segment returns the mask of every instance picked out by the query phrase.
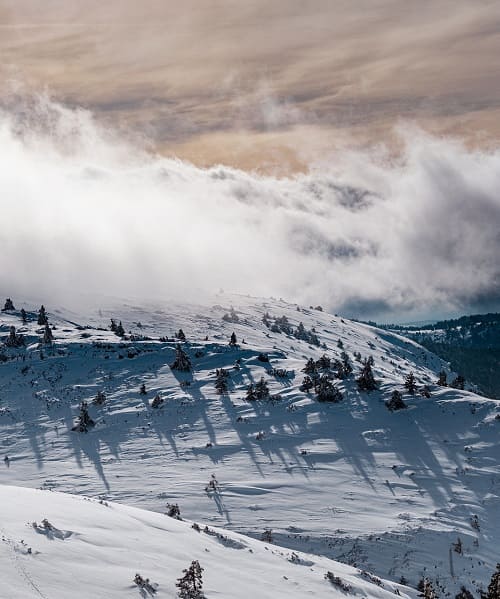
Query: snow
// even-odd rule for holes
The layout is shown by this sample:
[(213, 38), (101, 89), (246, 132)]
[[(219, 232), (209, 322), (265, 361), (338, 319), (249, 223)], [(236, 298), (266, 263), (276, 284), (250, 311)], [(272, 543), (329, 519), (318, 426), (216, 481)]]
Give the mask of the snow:
[[(321, 557), (293, 553), (273, 545), (210, 527), (208, 532), (194, 530), (189, 522), (181, 522), (168, 516), (121, 505), (60, 493), (7, 486), (0, 486), (2, 517), (0, 529), (0, 569), (2, 573), (0, 596), (11, 599), (67, 599), (151, 597), (132, 582), (137, 572), (157, 589), (153, 596), (160, 598), (177, 596), (175, 582), (194, 559), (203, 567), (203, 590), (207, 598), (230, 599), (252, 597), (266, 598), (341, 597), (347, 596), (323, 577), (329, 571), (341, 578), (357, 596), (385, 599), (394, 595), (396, 590), (405, 598), (417, 596), (410, 589), (385, 581), (372, 582), (358, 570)], [(52, 527), (49, 531), (39, 523), (46, 518)]]
[[(0, 325), (5, 337), (12, 323), (28, 336), (28, 348), (3, 352), (17, 358), (0, 364), (0, 447), (8, 459), (1, 475), (4, 484), (50, 489), (114, 501), (163, 513), (167, 503), (178, 503), (184, 518), (257, 538), (268, 528), (284, 552), (301, 551), (339, 560), (397, 582), (403, 575), (413, 587), (425, 575), (451, 594), (464, 585), (473, 592), (485, 587), (498, 560), (496, 541), (500, 536), (500, 492), (499, 403), (465, 391), (436, 387), (437, 373), (448, 365), (409, 339), (317, 310), (290, 305), (280, 300), (221, 294), (195, 304), (155, 303), (141, 305), (104, 299), (94, 310), (48, 309), (56, 344), (39, 352), (36, 320), (23, 327), (17, 313), (1, 313)], [(307, 357), (340, 356), (339, 338), (358, 372), (361, 365), (353, 359), (353, 352), (374, 356), (378, 391), (367, 394), (358, 391), (353, 377), (337, 383), (345, 395), (341, 404), (323, 404), (299, 390)], [(301, 320), (308, 331), (313, 328), (326, 350), (282, 333), (272, 333), (261, 321), (267, 311), (274, 317), (286, 315), (294, 329)], [(384, 403), (412, 370), (419, 384), (430, 385), (431, 397), (403, 395), (409, 409), (390, 413)], [(171, 371), (176, 343), (158, 341), (181, 328), (186, 332), (194, 373)], [(108, 396), (104, 406), (89, 406), (96, 426), (86, 434), (71, 432), (81, 399), (91, 402), (100, 389)], [(265, 376), (279, 401), (248, 403), (244, 398), (247, 385)], [(232, 370), (228, 395), (218, 396), (214, 387), (216, 367)], [(108, 330), (111, 317), (122, 321), (126, 331), (151, 340), (122, 341)], [(287, 369), (291, 374), (284, 379), (267, 375), (268, 367)], [(214, 494), (204, 490), (213, 473), (220, 484)], [(152, 409), (150, 403), (158, 392), (165, 400), (161, 408)], [(223, 321), (233, 305), (240, 322)], [(176, 562), (175, 578), (192, 558)], [(459, 536), (464, 547), (461, 556), (452, 549)], [(233, 329), (240, 345), (232, 349), (228, 344)], [(63, 530), (74, 530), (68, 520), (54, 523)], [(257, 360), (260, 352), (269, 353), (270, 365)], [(332, 593), (320, 575), (321, 590), (312, 593)], [(471, 527), (472, 516), (478, 515), (480, 530)], [(48, 513), (25, 516), (32, 519), (50, 518)], [(123, 577), (125, 589), (132, 576), (128, 571)], [(240, 371), (233, 370), (236, 359), (241, 361)], [(148, 393), (138, 394), (143, 381)], [(18, 309), (24, 306), (13, 298)]]

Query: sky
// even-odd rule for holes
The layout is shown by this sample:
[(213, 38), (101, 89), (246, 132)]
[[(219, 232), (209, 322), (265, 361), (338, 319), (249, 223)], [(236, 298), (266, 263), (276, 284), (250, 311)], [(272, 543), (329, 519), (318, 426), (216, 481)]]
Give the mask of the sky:
[[(0, 154), (4, 225), (0, 234), (3, 288), (32, 294), (34, 286), (44, 294), (102, 290), (108, 293), (179, 294), (212, 288), (276, 295), (300, 302), (322, 303), (333, 310), (361, 318), (410, 319), (500, 308), (500, 151), (498, 142), (500, 134), (500, 2), (451, 0), (260, 0), (154, 1), (0, 0)], [(28, 283), (20, 271), (36, 270)]]

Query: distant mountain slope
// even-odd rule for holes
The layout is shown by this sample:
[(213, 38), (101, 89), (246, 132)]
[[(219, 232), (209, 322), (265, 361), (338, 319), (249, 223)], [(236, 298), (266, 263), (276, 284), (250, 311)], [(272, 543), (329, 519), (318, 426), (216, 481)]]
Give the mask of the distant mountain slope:
[(469, 380), (477, 384), (482, 393), (493, 398), (500, 399), (500, 314), (496, 313), (465, 316), (457, 319), (441, 321), (436, 323), (420, 327), (407, 327), (383, 324), (383, 328), (394, 330), (412, 338), (450, 363), (453, 370), (459, 372)]
[[(322, 311), (277, 301), (224, 294), (196, 304), (154, 303), (147, 305), (105, 301), (91, 314), (48, 308), (55, 345), (39, 345), (44, 329), (36, 324), (36, 312), (28, 311), (28, 323), (22, 325), (19, 311), (0, 314), (1, 335), (8, 337), (11, 325), (25, 335), (26, 347), (1, 349), (5, 361), (0, 364), (0, 445), (7, 459), (1, 478), (8, 484), (40, 487), (105, 498), (163, 512), (167, 503), (178, 503), (183, 516), (258, 537), (270, 529), (275, 542), (287, 548), (327, 556), (397, 581), (403, 576), (413, 588), (426, 575), (445, 593), (455, 593), (462, 584), (476, 594), (486, 585), (498, 559), (500, 492), (499, 403), (468, 392), (436, 386), (437, 373), (447, 365), (420, 345), (397, 334), (335, 317)], [(344, 394), (340, 403), (320, 403), (314, 391), (301, 391), (306, 361), (327, 356), (334, 364), (346, 352), (355, 372), (332, 383)], [(368, 355), (373, 358), (377, 390), (368, 393), (358, 390), (356, 380)], [(181, 344), (192, 362), (192, 372), (173, 370), (177, 342), (172, 335), (181, 328), (188, 339)], [(81, 400), (89, 401), (89, 414), (96, 424), (87, 434), (73, 431)], [(247, 385), (266, 379), (272, 397), (248, 402)], [(407, 409), (391, 412), (384, 405), (396, 389), (402, 392)], [(226, 368), (228, 391), (220, 395), (215, 388), (217, 369)], [(403, 381), (413, 371), (419, 388), (414, 396), (407, 393)], [(126, 335), (122, 339), (109, 330), (110, 317), (122, 322)], [(92, 403), (98, 392), (106, 394), (103, 404)], [(213, 490), (205, 490), (213, 474), (218, 482)], [(228, 345), (234, 330), (238, 345)], [(335, 377), (335, 367), (320, 371)], [(431, 397), (420, 394), (426, 385)]]
[[(203, 567), (202, 577), (203, 590), (207, 599), (246, 599), (252, 597), (267, 599), (316, 597), (321, 598), (353, 595), (389, 599), (397, 591), (401, 597), (416, 597), (416, 592), (324, 558), (289, 551), (232, 533), (202, 526), (198, 532), (187, 522), (181, 522), (167, 516), (110, 503), (57, 493), (0, 485), (0, 500), (2, 507), (0, 554), (0, 597), (7, 599), (81, 599), (168, 598), (177, 597), (176, 582), (195, 559)], [(347, 593), (324, 577), (329, 572), (351, 590)], [(149, 579), (150, 587), (140, 587), (133, 582), (136, 574)]]

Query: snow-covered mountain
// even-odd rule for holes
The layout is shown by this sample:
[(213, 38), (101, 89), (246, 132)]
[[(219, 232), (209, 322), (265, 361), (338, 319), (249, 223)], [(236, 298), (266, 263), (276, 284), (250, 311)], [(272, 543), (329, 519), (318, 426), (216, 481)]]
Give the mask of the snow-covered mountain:
[[(74, 312), (47, 306), (55, 344), (39, 346), (44, 329), (37, 324), (35, 306), (15, 302), (17, 310), (0, 314), (1, 333), (6, 338), (12, 325), (25, 336), (26, 347), (1, 349), (0, 443), (5, 458), (1, 481), (6, 484), (55, 490), (128, 504), (163, 513), (168, 502), (178, 504), (183, 517), (209, 525), (259, 538), (269, 530), (278, 555), (302, 551), (334, 559), (394, 581), (404, 578), (413, 587), (425, 576), (446, 594), (453, 594), (463, 585), (474, 593), (486, 585), (499, 558), (497, 540), (500, 535), (500, 405), (470, 392), (436, 386), (437, 374), (447, 364), (409, 339), (314, 309), (292, 305), (283, 301), (222, 294), (196, 304), (103, 302), (94, 310)], [(43, 513), (23, 514), (23, 520), (47, 518), (58, 528), (77, 532), (86, 528), (63, 506), (87, 506), (96, 512), (130, 518), (130, 508), (114, 507), (109, 511), (94, 503), (4, 488), (3, 493), (19, 493), (27, 512), (43, 500)], [(355, 372), (334, 383), (344, 396), (339, 403), (319, 402), (314, 392), (301, 391), (306, 361), (326, 355), (333, 362), (340, 359), (346, 351)], [(163, 526), (185, 532), (185, 551), (160, 584), (170, 585), (201, 545), (190, 540), (199, 534), (170, 519), (158, 529), (164, 539)], [(172, 338), (182, 328), (188, 341), (181, 343), (193, 363), (191, 373), (171, 369), (177, 341)], [(377, 391), (359, 392), (356, 382), (367, 356), (372, 356)], [(330, 596), (332, 591), (318, 574), (318, 583), (303, 579), (296, 596)], [(161, 515), (147, 514), (135, 555), (154, 551), (146, 542)], [(95, 425), (86, 433), (73, 431), (81, 401), (87, 401)], [(271, 399), (246, 400), (247, 387), (264, 377), (269, 385)], [(229, 371), (228, 393), (219, 394), (215, 387), (217, 368)], [(397, 388), (408, 408), (389, 412), (385, 403)], [(419, 388), (414, 395), (407, 394), (402, 382), (413, 371)], [(122, 339), (108, 329), (111, 317), (122, 323), (127, 335)], [(266, 582), (245, 558), (245, 577)], [(122, 590), (130, 586), (130, 571), (121, 570)], [(106, 395), (101, 406), (91, 403), (99, 391)], [(120, 521), (104, 524), (118, 536)], [(28, 320), (23, 326), (18, 309), (26, 308)], [(17, 543), (20, 531), (3, 533)], [(359, 590), (372, 596), (384, 589)], [(216, 590), (218, 573), (207, 588)], [(238, 344), (228, 345), (233, 330)], [(12, 520), (4, 511), (3, 528)], [(430, 397), (419, 393), (426, 384)], [(158, 567), (153, 570), (144, 574), (155, 578)], [(210, 566), (223, 555), (206, 560)]]

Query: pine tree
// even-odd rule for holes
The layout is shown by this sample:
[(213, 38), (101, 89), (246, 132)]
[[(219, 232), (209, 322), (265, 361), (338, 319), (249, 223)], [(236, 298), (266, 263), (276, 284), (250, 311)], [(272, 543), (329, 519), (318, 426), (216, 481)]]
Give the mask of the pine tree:
[(343, 350), (340, 357), (341, 357), (344, 373), (348, 376), (352, 373), (353, 369), (348, 354), (344, 351)]
[(377, 386), (369, 361), (367, 361), (364, 365), (360, 375), (356, 381), (357, 382), (358, 390), (368, 392), (375, 390)]
[(5, 345), (11, 348), (24, 346), (24, 337), (20, 334), (16, 334), (16, 329), (14, 326), (10, 326), (9, 332), (9, 336), (5, 339)]
[(411, 372), (406, 376), (405, 380), (404, 385), (409, 394), (414, 395), (417, 387), (415, 378), (413, 372)]
[(115, 331), (114, 331), (116, 335), (120, 337), (124, 337), (125, 335), (125, 331), (121, 321), (120, 321), (118, 325), (116, 325)]
[(82, 401), (80, 405), (80, 411), (77, 422), (72, 429), (73, 431), (82, 432), (88, 432), (88, 429), (94, 426), (95, 422), (91, 418), (88, 412), (88, 405), (86, 401)]
[(5, 301), (4, 308), (3, 307), (2, 311), (14, 311), (15, 309), (14, 305), (11, 299), (9, 298), (8, 297)]
[(253, 401), (257, 400), (257, 398), (255, 390), (253, 383), (250, 383), (250, 384), (247, 389), (246, 394), (246, 400), (249, 401)]
[(401, 392), (395, 389), (392, 394), (391, 399), (385, 402), (387, 408), (391, 411), (395, 411), (407, 408), (406, 404), (403, 400)]
[(445, 371), (443, 370), (439, 373), (438, 377), (439, 376), (437, 383), (437, 385), (442, 386), (447, 386), (447, 375)]
[(323, 375), (319, 380), (316, 389), (317, 394), (317, 398), (319, 402), (329, 402), (336, 403), (342, 401), (343, 396), (339, 389), (332, 383), (327, 375)]
[(455, 599), (474, 599), (474, 598), (473, 594), (462, 585), (460, 589), (459, 593), (456, 594)]
[(317, 370), (316, 363), (313, 359), (314, 358), (309, 358), (306, 363), (305, 367), (303, 368), (303, 372), (309, 375), (313, 375), (316, 374)]
[(183, 570), (184, 576), (178, 579), (176, 585), (179, 589), (178, 596), (182, 599), (204, 599), (204, 595), (202, 589), (203, 584), (202, 579), (202, 575), (203, 569), (197, 560), (193, 560), (189, 568)]
[(420, 592), (419, 596), (425, 599), (437, 599), (437, 595), (430, 580), (426, 578), (425, 579), (421, 579), (417, 587)]
[(311, 389), (315, 388), (314, 387), (314, 382), (310, 376), (308, 375), (307, 374), (304, 378), (300, 387), (300, 391), (308, 393)]
[(38, 315), (37, 323), (41, 326), (45, 325), (48, 323), (48, 319), (46, 313), (45, 308), (42, 304), (41, 306)]
[(95, 405), (103, 405), (106, 401), (106, 394), (102, 391), (98, 391), (95, 397), (92, 402)]
[(175, 336), (179, 341), (184, 342), (186, 341), (186, 337), (185, 334), (182, 329), (179, 329), (179, 330)]
[(44, 328), (44, 331), (42, 341), (43, 344), (50, 345), (53, 343), (53, 335), (49, 325), (47, 321)]
[(145, 395), (147, 394), (145, 382), (140, 385), (140, 389), (139, 392), (141, 395)]
[(229, 345), (234, 346), (238, 345), (237, 344), (237, 339), (235, 334), (234, 331), (233, 331), (231, 335)]
[(226, 369), (222, 368), (220, 369), (216, 369), (216, 376), (215, 387), (217, 391), (220, 395), (227, 393), (228, 389), (228, 385), (227, 380), (229, 377), (229, 373)]
[(329, 369), (331, 365), (331, 360), (324, 353), (316, 362), (316, 368), (326, 370), (324, 369)]
[(255, 391), (256, 399), (262, 400), (264, 399), (268, 399), (269, 397), (269, 389), (267, 383), (263, 377), (261, 377), (260, 381), (257, 382), (255, 386)]
[(493, 574), (490, 582), (488, 586), (487, 593), (482, 595), (482, 599), (500, 599), (500, 563), (497, 563), (496, 570)]
[(21, 315), (22, 323), (25, 324), (27, 323), (27, 314), (24, 308), (22, 308), (21, 311)]
[(171, 369), (180, 371), (187, 372), (191, 371), (191, 361), (188, 355), (182, 348), (180, 344), (176, 344), (176, 355), (174, 361), (171, 365)]

